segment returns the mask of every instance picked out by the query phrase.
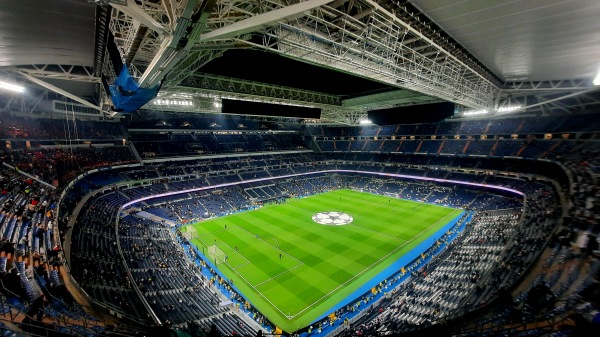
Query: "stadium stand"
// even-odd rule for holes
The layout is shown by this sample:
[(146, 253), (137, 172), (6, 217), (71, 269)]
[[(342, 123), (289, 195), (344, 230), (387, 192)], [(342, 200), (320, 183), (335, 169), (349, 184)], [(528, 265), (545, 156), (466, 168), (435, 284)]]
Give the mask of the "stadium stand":
[[(307, 127), (322, 152), (304, 151), (311, 146), (300, 136), (259, 136), (250, 134), (201, 136), (217, 145), (201, 155), (188, 149), (200, 138), (174, 133), (155, 143), (156, 156), (148, 157), (142, 167), (132, 151), (143, 152), (145, 142), (132, 133), (130, 145), (92, 148), (16, 148), (3, 152), (3, 161), (18, 170), (2, 166), (2, 216), (3, 249), (0, 258), (7, 315), (22, 313), (35, 323), (37, 294), (43, 293), (47, 302), (42, 317), (68, 317), (65, 324), (45, 324), (43, 328), (92, 335), (115, 329), (117, 334), (132, 335), (137, 326), (152, 324), (152, 311), (167, 328), (181, 332), (217, 330), (222, 334), (252, 335), (275, 327), (253, 307), (246, 307), (242, 295), (221, 282), (174, 227), (182, 224), (254, 208), (281, 198), (308, 196), (341, 187), (462, 208), (475, 212), (463, 231), (450, 232), (457, 237), (427, 252), (428, 264), (417, 264), (388, 282), (385, 296), (373, 300), (372, 305), (356, 314), (347, 308), (336, 312), (337, 321), (314, 322), (324, 334), (347, 335), (421, 331), (448, 321), (454, 332), (468, 336), (517, 332), (551, 331), (547, 326), (527, 327), (527, 322), (551, 322), (552, 331), (573, 328), (595, 304), (586, 301), (597, 266), (593, 251), (577, 250), (586, 234), (595, 234), (597, 198), (598, 144), (592, 139), (443, 139), (327, 140), (336, 137), (386, 135), (392, 137), (412, 131), (421, 136), (456, 135), (466, 137), (480, 132), (514, 134), (518, 128), (542, 133), (582, 126), (585, 132), (594, 128), (565, 118), (549, 120), (542, 129), (527, 119), (488, 121), (445, 122), (437, 126), (367, 127)], [(526, 194), (526, 202), (508, 194), (441, 181), (436, 182), (368, 175), (357, 171), (392, 174), (494, 185), (517, 189)], [(545, 284), (560, 305), (537, 315), (524, 315), (515, 323), (515, 310), (533, 310), (527, 295)], [(220, 192), (198, 191), (152, 198), (157, 194), (213, 186)], [(92, 302), (92, 307), (81, 304), (76, 288), (82, 289)], [(118, 328), (106, 320), (108, 311), (121, 317)], [(124, 213), (120, 206), (149, 197)], [(228, 157), (236, 148), (240, 143), (245, 156)], [(278, 151), (303, 148), (302, 152), (287, 154)], [(234, 306), (222, 307), (223, 297), (231, 300)], [(567, 217), (562, 217), (562, 205), (568, 200)], [(499, 298), (512, 298), (512, 304), (499, 303)], [(67, 187), (58, 194), (52, 184)], [(271, 144), (295, 144), (290, 147), (275, 147)], [(556, 266), (569, 261), (569, 270)], [(277, 178), (302, 173), (300, 178)], [(177, 159), (155, 160), (173, 154)], [(464, 324), (456, 323), (466, 317), (472, 317)], [(229, 182), (238, 185), (215, 187)], [(235, 302), (244, 310), (235, 311)], [(26, 329), (42, 329), (34, 324)], [(308, 334), (307, 328), (296, 333)], [(522, 158), (505, 158), (517, 154)]]
[(600, 337), (600, 19), (600, 1), (292, 0), (288, 1), (188, 0), (0, 0), (0, 337), (397, 337), (509, 337)]

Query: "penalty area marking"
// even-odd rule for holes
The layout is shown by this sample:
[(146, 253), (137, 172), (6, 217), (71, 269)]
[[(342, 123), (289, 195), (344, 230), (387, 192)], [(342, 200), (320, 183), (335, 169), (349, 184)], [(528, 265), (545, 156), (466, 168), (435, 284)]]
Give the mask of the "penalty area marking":
[[(224, 241), (220, 241), (220, 242), (213, 244), (218, 247), (219, 244), (223, 244), (226, 246), (235, 253), (246, 261), (246, 262), (239, 265), (233, 266), (230, 264), (226, 262), (226, 263), (230, 268), (235, 269), (251, 264), (251, 262), (242, 254), (237, 251)], [(202, 234), (196, 238), (196, 239), (200, 240), (204, 246), (209, 247), (209, 245), (201, 238)], [(205, 234), (208, 236), (208, 233)]]

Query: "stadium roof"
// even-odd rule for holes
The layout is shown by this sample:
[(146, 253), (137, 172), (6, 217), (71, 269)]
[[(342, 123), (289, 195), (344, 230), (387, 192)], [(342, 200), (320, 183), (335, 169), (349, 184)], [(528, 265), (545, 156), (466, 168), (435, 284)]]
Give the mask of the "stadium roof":
[[(105, 110), (112, 103), (98, 85), (101, 75), (111, 83), (115, 77), (112, 57), (131, 66), (134, 78), (145, 88), (163, 82), (160, 98), (194, 101), (192, 112), (218, 112), (220, 98), (228, 98), (320, 107), (325, 118), (349, 124), (359, 123), (369, 110), (445, 101), (455, 102), (463, 111), (486, 111), (492, 115), (518, 108), (522, 111), (537, 113), (571, 112), (600, 105), (597, 88), (591, 84), (600, 66), (600, 4), (593, 0), (567, 1), (453, 1), (419, 0), (408, 1), (368, 0), (245, 1), (231, 0), (88, 0), (21, 1), (0, 0), (0, 45), (0, 73), (18, 78), (23, 72), (38, 79), (38, 84), (74, 98), (85, 97), (80, 101)], [(147, 110), (190, 111), (188, 106), (165, 107), (148, 103)], [(117, 52), (109, 53), (111, 43)]]
[(460, 1), (412, 0), (413, 4), (484, 64), (495, 74), (505, 81), (544, 81), (564, 79), (593, 78), (600, 69), (600, 21), (597, 17), (600, 13), (600, 2), (596, 0), (558, 1), (538, 0), (516, 1), (488, 1), (472, 0)]
[(56, 64), (86, 66), (92, 66), (94, 57), (95, 5), (82, 1), (68, 0), (38, 1), (34, 0), (0, 0), (0, 66), (15, 66), (35, 64)]

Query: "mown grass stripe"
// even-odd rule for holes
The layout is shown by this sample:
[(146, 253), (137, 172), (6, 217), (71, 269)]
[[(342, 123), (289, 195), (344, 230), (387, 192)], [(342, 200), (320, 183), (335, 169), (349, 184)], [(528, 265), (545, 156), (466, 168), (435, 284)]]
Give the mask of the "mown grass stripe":
[[(454, 209), (348, 190), (339, 190), (300, 199), (293, 199), (282, 205), (269, 205), (260, 209), (193, 224), (202, 239), (206, 241), (217, 239), (224, 248), (235, 250), (229, 255), (231, 263), (238, 253), (251, 263), (243, 264), (242, 258), (235, 258), (236, 265), (218, 265), (222, 272), (235, 280), (236, 287), (265, 315), (273, 322), (285, 330), (292, 331), (311, 322), (369, 280), (445, 224), (439, 221), (456, 213)], [(342, 226), (323, 226), (312, 221), (311, 216), (322, 211), (337, 211), (349, 213), (355, 218), (353, 224)], [(201, 245), (200, 241), (192, 242)]]

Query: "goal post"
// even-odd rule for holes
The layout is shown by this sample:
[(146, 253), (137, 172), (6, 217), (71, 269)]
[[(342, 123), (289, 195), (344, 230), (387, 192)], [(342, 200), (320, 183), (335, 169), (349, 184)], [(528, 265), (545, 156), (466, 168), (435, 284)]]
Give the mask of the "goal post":
[(198, 233), (196, 229), (192, 226), (188, 226), (186, 229), (186, 232), (183, 232), (182, 234), (186, 240), (187, 239), (189, 243), (192, 239), (197, 238), (198, 238)]
[(212, 246), (208, 246), (207, 252), (212, 261), (213, 261), (217, 264), (220, 264), (226, 262), (226, 256), (224, 252), (219, 248), (215, 245), (210, 245)]

